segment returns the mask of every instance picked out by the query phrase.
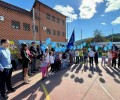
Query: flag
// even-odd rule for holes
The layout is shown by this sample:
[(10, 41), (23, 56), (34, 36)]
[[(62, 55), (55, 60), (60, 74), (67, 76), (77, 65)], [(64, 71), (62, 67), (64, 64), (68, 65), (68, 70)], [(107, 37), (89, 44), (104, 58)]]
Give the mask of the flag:
[(74, 29), (73, 32), (69, 41), (67, 45), (67, 48), (71, 48), (69, 47), (74, 46), (75, 38)]

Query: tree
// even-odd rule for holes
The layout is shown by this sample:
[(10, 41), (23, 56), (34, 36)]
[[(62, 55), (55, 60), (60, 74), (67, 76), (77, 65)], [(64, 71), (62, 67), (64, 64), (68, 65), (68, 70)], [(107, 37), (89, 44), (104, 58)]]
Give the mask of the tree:
[(91, 43), (93, 42), (93, 38), (88, 38), (87, 40), (86, 38), (86, 43), (90, 44)]
[(105, 37), (103, 36), (102, 35), (102, 31), (99, 30), (95, 30), (94, 33), (94, 42), (106, 42), (107, 41)]

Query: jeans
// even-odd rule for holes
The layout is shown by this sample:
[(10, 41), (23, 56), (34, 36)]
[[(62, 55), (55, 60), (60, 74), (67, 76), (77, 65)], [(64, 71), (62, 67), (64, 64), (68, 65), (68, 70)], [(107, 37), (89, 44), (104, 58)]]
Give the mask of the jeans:
[(32, 73), (35, 69), (36, 71), (36, 58), (33, 58), (32, 60), (31, 71)]
[(105, 63), (104, 64), (105, 66), (106, 62), (106, 56), (102, 56), (102, 60), (101, 64)]
[(112, 67), (115, 65), (116, 68), (116, 58), (113, 58), (112, 61)]
[(93, 57), (89, 57), (89, 63), (93, 65)]
[(0, 70), (0, 85), (1, 95), (4, 96), (5, 94), (5, 83), (6, 85), (8, 90), (10, 90), (12, 88), (11, 85), (11, 81), (12, 69), (4, 69), (4, 71), (2, 73)]

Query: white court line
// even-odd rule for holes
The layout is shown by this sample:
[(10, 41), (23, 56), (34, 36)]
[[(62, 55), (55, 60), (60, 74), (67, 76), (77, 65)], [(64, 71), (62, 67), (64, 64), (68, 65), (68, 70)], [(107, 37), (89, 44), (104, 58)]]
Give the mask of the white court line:
[(112, 100), (115, 100), (115, 98), (106, 90), (102, 84), (99, 84), (102, 88), (107, 94), (107, 95), (111, 97)]

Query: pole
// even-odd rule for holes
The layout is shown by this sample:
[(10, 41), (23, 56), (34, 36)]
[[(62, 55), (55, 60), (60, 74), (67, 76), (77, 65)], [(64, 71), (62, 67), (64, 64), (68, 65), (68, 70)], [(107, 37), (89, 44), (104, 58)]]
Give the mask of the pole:
[(34, 39), (33, 37), (35, 43), (36, 40), (36, 36), (35, 23), (35, 11), (33, 7), (33, 35)]
[(67, 24), (67, 43), (68, 41), (68, 22), (66, 22)]
[[(74, 38), (75, 36), (75, 27), (74, 29)], [(74, 48), (75, 46), (75, 41), (74, 43)]]

